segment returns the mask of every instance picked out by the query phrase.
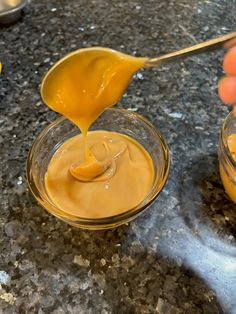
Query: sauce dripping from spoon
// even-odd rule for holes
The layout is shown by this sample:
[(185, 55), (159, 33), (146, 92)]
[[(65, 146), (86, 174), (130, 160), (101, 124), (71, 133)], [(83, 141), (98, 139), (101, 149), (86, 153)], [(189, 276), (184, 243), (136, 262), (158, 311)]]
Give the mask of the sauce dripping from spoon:
[[(85, 158), (83, 162), (71, 164), (70, 171), (72, 176), (81, 181), (90, 181), (100, 176), (112, 167), (115, 156), (110, 153), (110, 147), (107, 148), (107, 156), (102, 160), (98, 160), (87, 144), (86, 138), (87, 132), (90, 126), (105, 109), (113, 105), (120, 99), (130, 82), (134, 73), (144, 66), (148, 59), (144, 58), (133, 57), (108, 48), (93, 47), (95, 48), (89, 48), (81, 49), (69, 54), (52, 67), (43, 80), (41, 88), (41, 94), (44, 101), (50, 108), (66, 117), (80, 128), (85, 140)], [(122, 144), (118, 150), (122, 151)]]

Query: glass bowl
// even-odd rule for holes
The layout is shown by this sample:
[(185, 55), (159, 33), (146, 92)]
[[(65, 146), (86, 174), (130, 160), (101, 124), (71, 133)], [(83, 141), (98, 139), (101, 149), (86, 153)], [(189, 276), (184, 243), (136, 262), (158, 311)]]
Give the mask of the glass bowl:
[(151, 123), (141, 116), (135, 113), (126, 110), (110, 108), (105, 111), (94, 123), (89, 130), (102, 130), (118, 132), (129, 136), (139, 142), (149, 153), (152, 159), (154, 168), (154, 180), (150, 192), (141, 203), (127, 211), (118, 215), (102, 218), (90, 219), (73, 216), (56, 207), (46, 192), (44, 178), (49, 163), (53, 155), (63, 142), (80, 133), (80, 131), (77, 127), (64, 117), (60, 117), (43, 130), (34, 142), (30, 150), (27, 161), (27, 177), (30, 190), (38, 202), (50, 213), (69, 224), (80, 228), (97, 230), (112, 228), (128, 222), (132, 220), (152, 203), (164, 186), (168, 177), (170, 166), (170, 161), (169, 150), (165, 140), (161, 134)]
[(236, 202), (236, 163), (231, 154), (228, 147), (227, 140), (228, 136), (232, 134), (236, 133), (236, 119), (233, 114), (232, 112), (225, 118), (221, 131), (219, 149), (218, 156), (219, 154), (219, 161), (220, 173), (222, 181), (223, 184), (226, 192), (232, 200), (235, 204)]

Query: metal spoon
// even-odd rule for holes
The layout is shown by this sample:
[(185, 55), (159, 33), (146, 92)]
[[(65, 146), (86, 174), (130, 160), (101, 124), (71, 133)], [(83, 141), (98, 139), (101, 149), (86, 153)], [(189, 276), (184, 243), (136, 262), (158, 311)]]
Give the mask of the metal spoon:
[(236, 32), (233, 32), (228, 34), (197, 44), (180, 50), (163, 55), (159, 57), (151, 58), (150, 57), (143, 67), (147, 68), (154, 67), (158, 67), (166, 63), (175, 61), (183, 59), (187, 57), (205, 52), (212, 51), (225, 46), (225, 44), (232, 40), (232, 39), (236, 39)]
[[(97, 80), (100, 84), (95, 84), (95, 92), (92, 85), (89, 80), (84, 90), (91, 99), (91, 95), (101, 95), (104, 91), (104, 86), (112, 90), (117, 83), (111, 80), (112, 83), (105, 81), (104, 83), (104, 71), (106, 71), (106, 65), (111, 72), (113, 66), (117, 72), (116, 64), (114, 65), (109, 58), (112, 55), (120, 61), (121, 60), (127, 59), (136, 64), (137, 60), (135, 57), (132, 57), (107, 48), (97, 47), (95, 48), (87, 48), (73, 52), (62, 59), (58, 63), (52, 67), (43, 80), (41, 87), (41, 95), (50, 108), (63, 114), (74, 122), (74, 117), (77, 117), (79, 110), (77, 106), (74, 106), (69, 110), (66, 102), (64, 102), (63, 96), (69, 104), (67, 94), (60, 94), (60, 87), (51, 84), (60, 73), (60, 71), (66, 71), (68, 64), (68, 60), (73, 61), (73, 58), (86, 57), (86, 53), (92, 53), (93, 58), (88, 59), (90, 63), (90, 68), (87, 64), (86, 71), (90, 71), (88, 74), (96, 75), (93, 71), (94, 61), (99, 60), (97, 57), (98, 52), (103, 51), (103, 56), (102, 61), (104, 64), (104, 57), (107, 64), (99, 69)], [(216, 49), (223, 46), (231, 40), (236, 38), (236, 32), (234, 32), (190, 47), (155, 58), (139, 58), (142, 62), (137, 64), (141, 67), (157, 67), (166, 63), (169, 62), (185, 58), (189, 56)], [(106, 160), (103, 162), (98, 161), (95, 157), (91, 155), (81, 165), (73, 164), (70, 169), (71, 174), (76, 178), (83, 181), (89, 181), (105, 172), (109, 165)], [(111, 98), (110, 104), (105, 101), (105, 106), (101, 108), (104, 110), (118, 100), (132, 77), (133, 72), (129, 71), (126, 76), (123, 77), (125, 84), (121, 85), (118, 95), (119, 97)], [(78, 87), (72, 84), (76, 77), (72, 75), (73, 80), (69, 80), (66, 86), (70, 87), (68, 90), (70, 91)], [(79, 115), (87, 117), (82, 110)], [(95, 107), (93, 108), (95, 113), (97, 109), (101, 112), (103, 111)], [(83, 72), (86, 82), (86, 73)], [(70, 70), (66, 75), (70, 76)], [(126, 66), (124, 62), (122, 66)], [(87, 116), (91, 115), (91, 111)], [(62, 79), (58, 81), (61, 83)], [(84, 97), (83, 93), (80, 94)]]

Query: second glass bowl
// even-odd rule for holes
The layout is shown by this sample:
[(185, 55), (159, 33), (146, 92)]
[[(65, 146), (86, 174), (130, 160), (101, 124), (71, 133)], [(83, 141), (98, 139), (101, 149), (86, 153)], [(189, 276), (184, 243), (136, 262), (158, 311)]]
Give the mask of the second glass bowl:
[(236, 163), (231, 154), (228, 147), (227, 140), (230, 135), (236, 133), (236, 119), (233, 114), (232, 111), (226, 118), (224, 121), (221, 131), (219, 149), (219, 159), (220, 173), (223, 185), (224, 185), (225, 190), (234, 203), (236, 203)]
[(154, 180), (150, 192), (140, 204), (121, 214), (110, 217), (91, 219), (73, 216), (58, 208), (55, 205), (49, 197), (45, 188), (45, 184), (44, 180), (48, 165), (53, 155), (63, 142), (80, 133), (79, 129), (67, 119), (63, 117), (59, 118), (44, 129), (34, 142), (30, 150), (27, 161), (27, 178), (30, 189), (36, 199), (47, 211), (71, 225), (81, 228), (97, 230), (112, 228), (128, 222), (132, 220), (152, 203), (164, 186), (168, 177), (170, 166), (170, 161), (169, 150), (165, 140), (161, 134), (151, 123), (141, 116), (135, 113), (125, 110), (112, 108), (106, 110), (94, 123), (88, 131), (99, 130), (103, 130), (117, 132), (127, 135), (139, 142), (148, 152), (152, 158), (154, 169)]

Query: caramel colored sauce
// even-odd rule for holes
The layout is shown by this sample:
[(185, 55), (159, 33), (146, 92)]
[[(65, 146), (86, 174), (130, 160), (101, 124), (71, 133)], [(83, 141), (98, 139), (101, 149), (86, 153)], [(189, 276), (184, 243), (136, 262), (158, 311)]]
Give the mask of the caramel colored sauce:
[(236, 161), (236, 134), (232, 134), (228, 137), (227, 141), (228, 147), (231, 154), (234, 160)]
[(64, 58), (49, 71), (42, 83), (41, 91), (43, 99), (48, 106), (55, 111), (60, 113), (76, 124), (85, 135), (89, 127), (104, 110), (117, 102), (123, 94), (129, 83), (134, 73), (140, 69), (144, 65), (147, 60), (146, 58), (137, 58), (106, 48), (100, 48), (98, 47), (79, 50)]
[[(235, 169), (233, 169), (228, 165), (225, 166), (225, 167), (221, 165), (220, 168), (220, 172), (222, 181), (224, 185), (226, 191), (230, 198), (236, 203), (236, 173)], [(236, 134), (230, 134), (232, 135), (228, 136), (227, 142), (229, 150), (234, 160), (236, 161)]]
[[(85, 218), (99, 218), (113, 216), (124, 212), (136, 206), (143, 201), (149, 192), (152, 184), (154, 171), (151, 157), (147, 152), (140, 144), (129, 137), (115, 132), (99, 131), (95, 131), (87, 133), (88, 143), (91, 150), (98, 160), (106, 158), (107, 153), (106, 149), (113, 157), (113, 162), (102, 175), (88, 182), (84, 182), (75, 178), (70, 172), (70, 166), (76, 161), (84, 161), (84, 147), (83, 138), (81, 134), (68, 140), (61, 145), (52, 158), (49, 164), (45, 179), (47, 192), (55, 205), (60, 209), (69, 214)], [(107, 148), (102, 144), (97, 143), (107, 143)]]
[(73, 137), (61, 145), (49, 163), (45, 179), (47, 192), (55, 205), (62, 210), (73, 215), (89, 218), (98, 218), (116, 215), (126, 211), (136, 206), (144, 200), (151, 188), (154, 172), (151, 157), (143, 147), (132, 139), (121, 134), (102, 131), (88, 132), (89, 127), (104, 110), (117, 102), (123, 94), (129, 83), (134, 73), (144, 65), (147, 59), (133, 57), (110, 49), (96, 47), (98, 48), (81, 49), (67, 56), (57, 63), (48, 73), (42, 83), (41, 90), (42, 98), (49, 107), (65, 116), (80, 128), (82, 135)]

